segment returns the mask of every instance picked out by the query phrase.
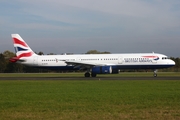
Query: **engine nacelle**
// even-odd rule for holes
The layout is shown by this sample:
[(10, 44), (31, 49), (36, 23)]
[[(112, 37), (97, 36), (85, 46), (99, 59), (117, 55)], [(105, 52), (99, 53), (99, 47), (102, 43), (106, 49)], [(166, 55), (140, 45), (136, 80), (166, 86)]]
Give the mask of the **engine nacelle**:
[(111, 74), (113, 71), (111, 66), (96, 66), (98, 67), (93, 67), (92, 69), (92, 73), (99, 74)]

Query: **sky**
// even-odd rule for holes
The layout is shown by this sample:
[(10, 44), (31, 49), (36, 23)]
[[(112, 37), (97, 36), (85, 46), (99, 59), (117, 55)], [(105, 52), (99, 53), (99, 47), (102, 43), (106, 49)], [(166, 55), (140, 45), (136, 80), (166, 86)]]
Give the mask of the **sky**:
[(90, 50), (107, 51), (113, 53), (147, 53), (152, 52), (165, 54), (170, 57), (180, 57), (180, 5), (180, 0), (26, 0), (0, 0), (0, 52), (3, 52), (7, 50), (14, 52), (12, 41), (11, 34), (18, 33), (36, 53), (41, 51), (45, 54), (53, 53), (57, 54), (66, 53), (85, 53)]

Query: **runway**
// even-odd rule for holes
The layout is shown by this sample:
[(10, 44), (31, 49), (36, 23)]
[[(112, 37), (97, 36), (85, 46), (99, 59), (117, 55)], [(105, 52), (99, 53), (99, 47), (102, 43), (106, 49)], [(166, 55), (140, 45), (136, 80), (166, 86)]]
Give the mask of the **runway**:
[(173, 76), (169, 77), (170, 76), (166, 77), (168, 76), (160, 76), (158, 77), (99, 77), (91, 78), (93, 77), (88, 78), (82, 77), (0, 77), (0, 80), (180, 80), (180, 77)]

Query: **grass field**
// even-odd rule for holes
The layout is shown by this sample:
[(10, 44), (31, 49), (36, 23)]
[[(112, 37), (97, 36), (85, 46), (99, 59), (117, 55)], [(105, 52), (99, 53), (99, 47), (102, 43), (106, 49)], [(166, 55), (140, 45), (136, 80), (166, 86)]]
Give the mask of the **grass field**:
[[(145, 80), (100, 80), (80, 80), (47, 80), (46, 81), (40, 80), (0, 80), (0, 120), (37, 120), (41, 119), (46, 120), (59, 120), (80, 119), (85, 120), (114, 119), (147, 119), (160, 120), (164, 119), (169, 120), (169, 119), (174, 120), (180, 119), (180, 80), (154, 80), (150, 81), (145, 79)], [(28, 77), (61, 76), (67, 77), (71, 76), (75, 77), (84, 75), (82, 73), (60, 74), (54, 74), (0, 74), (0, 77), (24, 77), (24, 76)], [(152, 75), (152, 73), (123, 73), (118, 75), (115, 75), (115, 77), (126, 76), (141, 76)], [(180, 76), (179, 73), (158, 73), (159, 76)]]

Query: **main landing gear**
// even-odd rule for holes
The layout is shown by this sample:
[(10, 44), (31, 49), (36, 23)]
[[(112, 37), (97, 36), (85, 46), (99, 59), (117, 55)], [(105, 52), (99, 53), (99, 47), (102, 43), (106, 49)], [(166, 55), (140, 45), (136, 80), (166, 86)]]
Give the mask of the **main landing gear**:
[(90, 72), (87, 72), (83, 75), (86, 77), (91, 77), (89, 76), (93, 77), (96, 77), (96, 73), (91, 73), (90, 75)]
[(87, 72), (83, 75), (86, 77), (90, 77), (90, 73), (88, 72)]
[(154, 72), (154, 77), (157, 77), (157, 71), (159, 70), (155, 69)]

